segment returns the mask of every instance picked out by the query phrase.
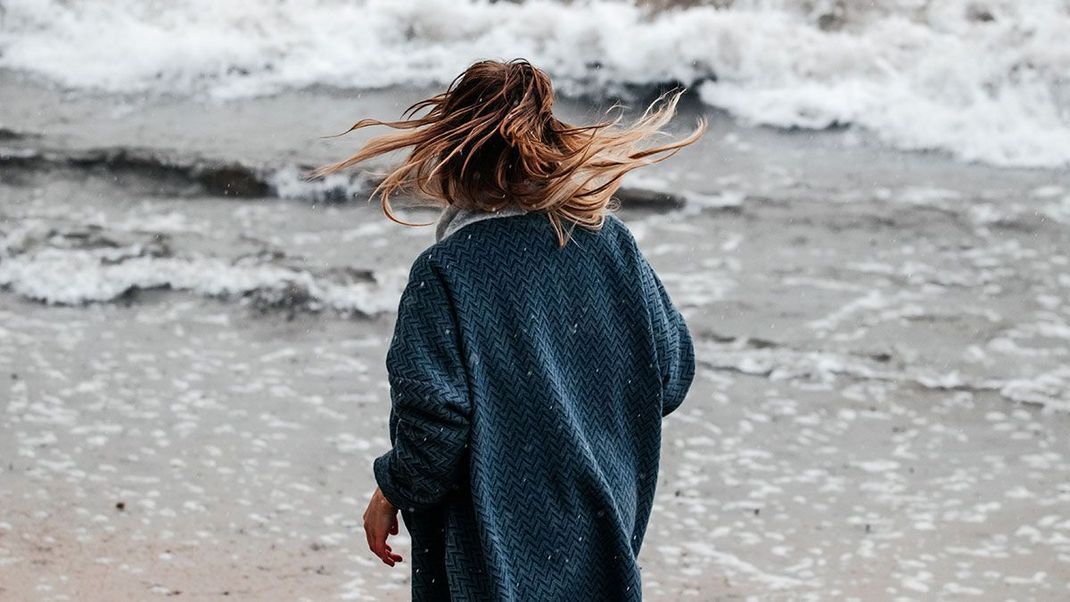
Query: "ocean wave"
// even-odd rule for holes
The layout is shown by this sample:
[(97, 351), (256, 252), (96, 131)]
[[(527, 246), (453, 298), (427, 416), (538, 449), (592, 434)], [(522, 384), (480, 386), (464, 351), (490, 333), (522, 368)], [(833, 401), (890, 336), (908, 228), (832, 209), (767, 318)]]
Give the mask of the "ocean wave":
[(313, 181), (305, 179), (313, 166), (286, 165), (282, 166), (253, 165), (233, 160), (214, 159), (188, 154), (169, 153), (154, 149), (119, 147), (59, 150), (25, 147), (0, 147), (0, 166), (12, 172), (48, 173), (57, 170), (68, 170), (87, 174), (102, 172), (112, 176), (131, 176), (141, 178), (156, 195), (177, 197), (208, 196), (247, 198), (275, 197), (316, 202), (344, 202), (360, 197), (368, 198), (379, 180), (373, 175), (362, 171), (333, 175)]
[[(0, 166), (10, 174), (19, 171), (49, 175), (55, 170), (69, 170), (79, 175), (103, 173), (113, 177), (130, 176), (142, 178), (145, 188), (156, 196), (187, 197), (214, 196), (244, 198), (272, 197), (321, 203), (343, 203), (356, 200), (369, 201), (382, 176), (365, 170), (334, 174), (315, 180), (306, 179), (314, 166), (289, 164), (280, 166), (254, 165), (232, 160), (223, 160), (128, 147), (55, 150), (30, 147), (0, 147)], [(686, 206), (723, 208), (724, 204), (710, 203), (708, 196), (672, 188), (668, 183), (634, 175), (626, 179), (626, 183), (614, 196), (629, 208), (661, 210), (681, 209)], [(38, 138), (33, 134), (23, 134), (28, 138)]]
[(26, 298), (54, 305), (78, 305), (124, 299), (143, 291), (164, 289), (188, 292), (212, 298), (241, 301), (261, 310), (310, 311), (330, 310), (367, 317), (396, 311), (396, 302), (408, 277), (405, 269), (366, 272), (349, 269), (317, 270), (301, 265), (288, 265), (274, 253), (259, 253), (237, 257), (222, 257), (193, 252), (179, 253), (171, 247), (166, 233), (89, 227), (66, 228), (39, 221), (30, 221), (0, 235), (0, 287)]
[(872, 130), (885, 142), (902, 149), (946, 151), (962, 159), (1004, 166), (1055, 167), (1070, 165), (1070, 30), (1070, 7), (1063, 1), (883, 0), (876, 2), (789, 2), (778, 0), (644, 3), (682, 7), (660, 10), (612, 0), (499, 2), (445, 0), (283, 1), (253, 5), (205, 0), (158, 4), (136, 0), (68, 2), (57, 0), (7, 0), (0, 50), (0, 66), (37, 73), (69, 87), (121, 93), (158, 93), (238, 98), (323, 85), (347, 89), (442, 85), (475, 59), (525, 56), (550, 71), (565, 94), (618, 94), (630, 88), (676, 83), (697, 87), (703, 100), (754, 124), (792, 128), (816, 128), (852, 124)]
[(105, 171), (114, 175), (135, 175), (152, 181), (158, 190), (174, 196), (200, 195), (238, 197), (254, 197), (275, 196), (270, 171), (233, 161), (212, 160), (195, 157), (170, 155), (156, 150), (120, 147), (78, 150), (52, 150), (29, 147), (5, 148), (0, 146), (0, 167), (10, 170), (37, 171), (68, 169), (86, 171)]

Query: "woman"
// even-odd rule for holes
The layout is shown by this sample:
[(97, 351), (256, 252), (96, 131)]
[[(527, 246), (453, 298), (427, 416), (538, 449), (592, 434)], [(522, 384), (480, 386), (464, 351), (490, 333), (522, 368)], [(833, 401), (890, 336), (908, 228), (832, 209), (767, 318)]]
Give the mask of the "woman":
[(630, 600), (642, 597), (638, 556), (650, 513), (658, 472), (662, 419), (681, 404), (694, 376), (694, 352), (688, 328), (624, 223), (612, 214), (611, 199), (626, 172), (667, 158), (702, 135), (706, 122), (682, 140), (650, 148), (640, 147), (672, 118), (680, 93), (661, 98), (632, 127), (619, 127), (619, 119), (585, 127), (567, 125), (553, 117), (553, 91), (548, 75), (524, 61), (474, 63), (441, 94), (411, 106), (401, 122), (360, 121), (349, 130), (381, 124), (401, 131), (373, 139), (354, 156), (314, 172), (319, 177), (395, 150), (412, 149), (405, 162), (388, 174), (377, 189), (385, 214), (395, 221), (388, 199), (400, 191), (428, 198), (442, 206), (435, 243), (416, 257), (400, 302), (394, 334), (386, 358), (392, 402), (390, 436), (393, 448), (373, 462), (377, 487), (363, 519), (370, 549), (390, 567), (403, 560), (386, 541), (398, 531), (398, 509), (412, 537), (412, 596), (416, 600)]

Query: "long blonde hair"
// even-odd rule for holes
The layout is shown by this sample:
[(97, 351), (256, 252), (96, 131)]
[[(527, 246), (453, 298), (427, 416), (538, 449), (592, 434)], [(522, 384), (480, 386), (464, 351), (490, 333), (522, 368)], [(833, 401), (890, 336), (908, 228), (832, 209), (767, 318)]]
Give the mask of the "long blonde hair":
[(400, 130), (370, 139), (357, 153), (344, 160), (317, 168), (308, 178), (320, 178), (390, 152), (412, 147), (407, 160), (384, 176), (372, 195), (378, 194), (385, 216), (400, 224), (414, 225), (395, 218), (389, 200), (395, 194), (414, 194), (436, 202), (481, 211), (495, 211), (509, 205), (547, 214), (562, 247), (569, 241), (563, 222), (599, 230), (624, 175), (636, 168), (660, 162), (697, 140), (704, 132), (707, 124), (701, 117), (695, 130), (684, 138), (658, 146), (640, 147), (649, 139), (667, 135), (661, 130), (672, 118), (683, 89), (661, 95), (630, 127), (620, 127), (621, 116), (589, 126), (574, 126), (556, 119), (552, 112), (554, 92), (548, 75), (525, 60), (519, 59), (507, 62), (483, 61), (475, 63), (453, 81), (445, 92), (411, 105), (397, 122), (363, 119), (338, 136), (366, 127), (380, 125)]

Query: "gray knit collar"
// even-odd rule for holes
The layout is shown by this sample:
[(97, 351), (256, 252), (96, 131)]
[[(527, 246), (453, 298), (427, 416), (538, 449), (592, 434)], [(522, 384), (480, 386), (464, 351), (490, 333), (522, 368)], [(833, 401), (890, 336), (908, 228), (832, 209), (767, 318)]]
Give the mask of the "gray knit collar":
[(461, 208), (454, 205), (449, 205), (443, 209), (436, 225), (435, 238), (436, 242), (442, 240), (466, 225), (485, 219), (519, 215), (527, 212), (518, 206), (507, 206), (493, 212), (479, 211)]

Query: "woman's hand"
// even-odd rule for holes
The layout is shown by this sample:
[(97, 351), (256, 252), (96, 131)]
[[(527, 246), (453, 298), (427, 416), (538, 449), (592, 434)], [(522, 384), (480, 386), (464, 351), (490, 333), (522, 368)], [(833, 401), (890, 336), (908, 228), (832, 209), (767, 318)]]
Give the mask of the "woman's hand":
[(373, 553), (390, 566), (402, 561), (402, 557), (392, 552), (391, 548), (387, 543), (388, 536), (398, 534), (399, 525), (397, 515), (398, 510), (386, 498), (378, 487), (374, 493), (363, 517), (365, 531), (369, 547)]

